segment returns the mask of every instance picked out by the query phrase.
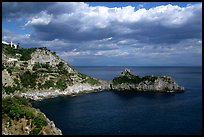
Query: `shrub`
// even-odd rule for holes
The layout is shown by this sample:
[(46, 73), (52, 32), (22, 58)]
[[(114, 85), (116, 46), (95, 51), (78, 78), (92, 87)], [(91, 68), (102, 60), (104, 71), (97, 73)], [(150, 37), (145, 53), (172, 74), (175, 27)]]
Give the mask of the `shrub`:
[(16, 88), (14, 85), (14, 87), (8, 86), (7, 87), (3, 86), (3, 90), (4, 90), (6, 94), (11, 94), (15, 92)]
[(26, 110), (25, 115), (27, 119), (31, 119), (34, 118), (34, 115), (32, 111), (27, 111)]
[(19, 97), (8, 97), (10, 98), (6, 98), (2, 100), (2, 114), (6, 114), (13, 119), (16, 118), (18, 119), (24, 117), (24, 116), (26, 112), (26, 111), (30, 111), (28, 109), (24, 109), (23, 106), (31, 106), (31, 105), (26, 99)]
[(133, 83), (136, 84), (140, 82), (141, 82), (141, 78), (138, 76), (136, 76), (132, 75), (131, 77), (125, 76), (121, 76), (117, 77), (112, 80), (113, 82), (113, 84), (129, 83)]
[(147, 80), (153, 82), (159, 77), (153, 76), (144, 76), (143, 78), (142, 76), (142, 81), (145, 81)]
[(88, 78), (81, 82), (84, 83), (88, 83), (92, 85), (99, 84), (100, 83), (98, 79), (90, 78), (92, 77), (86, 77)]
[(56, 65), (60, 71), (61, 69), (62, 71), (64, 64), (63, 62), (62, 62), (58, 62), (60, 63)]
[(34, 71), (39, 70), (37, 69), (41, 68), (41, 66), (39, 62), (35, 62), (35, 63), (32, 69)]
[(48, 80), (46, 81), (45, 81), (44, 85), (41, 87), (48, 89), (46, 88), (54, 87), (54, 81), (52, 80)]
[(33, 124), (38, 128), (42, 128), (42, 127), (47, 125), (48, 124), (45, 118), (41, 115), (38, 116), (32, 119), (32, 124)]
[(31, 54), (36, 51), (36, 48), (31, 48), (27, 49), (23, 48), (21, 48), (17, 51), (19, 51), (19, 54), (21, 54), (20, 60), (23, 61), (27, 61), (31, 59)]
[(10, 75), (12, 75), (12, 73), (13, 67), (8, 67), (7, 70)]
[(46, 64), (41, 64), (42, 68), (44, 68), (48, 69), (50, 67), (49, 62), (44, 63)]
[(64, 79), (59, 79), (57, 82), (55, 87), (61, 90), (65, 90), (67, 87), (66, 81), (62, 80)]
[(38, 73), (32, 73), (29, 71), (27, 71), (21, 75), (20, 76), (21, 82), (24, 87), (28, 87), (31, 86), (29, 87), (34, 88), (36, 84), (37, 74)]
[(29, 134), (30, 135), (39, 135), (39, 134), (41, 130), (41, 128), (35, 128), (31, 130)]

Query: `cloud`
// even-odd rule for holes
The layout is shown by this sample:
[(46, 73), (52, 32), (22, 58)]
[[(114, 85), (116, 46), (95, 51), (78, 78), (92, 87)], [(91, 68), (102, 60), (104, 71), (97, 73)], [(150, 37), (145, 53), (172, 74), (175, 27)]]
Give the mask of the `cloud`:
[(49, 23), (52, 19), (52, 15), (47, 14), (45, 11), (43, 11), (41, 12), (26, 23), (25, 26), (30, 25), (48, 25)]
[[(3, 30), (3, 39), (8, 40), (13, 40), (18, 41), (26, 47), (37, 46), (45, 46), (57, 52), (62, 57), (71, 59), (73, 63), (80, 62), (79, 59), (86, 59), (95, 64), (93, 60), (103, 58), (108, 60), (117, 59), (116, 64), (120, 64), (119, 61), (124, 63), (129, 60), (134, 62), (136, 60), (142, 64), (142, 60), (147, 63), (152, 64), (152, 59), (156, 59), (159, 63), (154, 64), (159, 64), (172, 63), (175, 58), (180, 58), (184, 56), (189, 60), (190, 60), (201, 55), (201, 46), (202, 42), (201, 38), (202, 34), (202, 3), (188, 5), (185, 7), (181, 7), (169, 4), (145, 9), (145, 5), (140, 5), (137, 7), (130, 6), (110, 8), (103, 6), (90, 6), (86, 3), (81, 2), (79, 3), (72, 2), (40, 3), (15, 3), (3, 3), (3, 19), (12, 19), (23, 18), (25, 28), (32, 28), (32, 32), (26, 35), (18, 34), (7, 30)], [(201, 65), (201, 61), (197, 63)], [(123, 61), (118, 58), (123, 58)]]
[(3, 2), (2, 5), (2, 18), (5, 19), (16, 18), (29, 17), (39, 13), (39, 11), (44, 11), (42, 10), (47, 9), (52, 5), (54, 5), (54, 3), (48, 2), (42, 2), (36, 3), (38, 2)]
[[(193, 36), (196, 37), (200, 36), (201, 32), (201, 25), (202, 21), (200, 17), (201, 17), (201, 4), (189, 5), (186, 7), (181, 7), (174, 5), (169, 4), (148, 9), (142, 8), (136, 10), (135, 7), (129, 6), (118, 8), (110, 8), (102, 6), (98, 6), (92, 7), (85, 3), (76, 3), (70, 2), (63, 3), (23, 3), (22, 4), (16, 3), (12, 3), (10, 6), (14, 8), (12, 9), (9, 8), (7, 3), (3, 3), (3, 8), (8, 10), (4, 13), (7, 13), (7, 17), (11, 17), (27, 15), (30, 13), (32, 18), (27, 21), (26, 25), (33, 25), (35, 32), (32, 36), (36, 38), (45, 40), (49, 40), (57, 38), (59, 39), (76, 40), (76, 41), (81, 40), (85, 41), (94, 40), (99, 40), (105, 38), (114, 36), (117, 37), (132, 37), (139, 40), (143, 42), (158, 42), (162, 40), (166, 39), (165, 43), (172, 42), (179, 42), (179, 40), (185, 39)], [(29, 13), (24, 11), (29, 9)], [(173, 36), (177, 34), (176, 38)], [(36, 8), (34, 11), (34, 7)]]

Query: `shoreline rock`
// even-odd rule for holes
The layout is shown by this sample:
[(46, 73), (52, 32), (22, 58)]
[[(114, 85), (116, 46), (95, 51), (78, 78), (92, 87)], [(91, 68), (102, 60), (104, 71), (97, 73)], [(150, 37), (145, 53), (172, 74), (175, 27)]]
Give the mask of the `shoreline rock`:
[[(58, 96), (62, 96), (71, 95), (69, 96), (75, 95), (81, 93), (87, 93), (101, 91), (110, 89), (110, 87), (104, 84), (104, 83), (100, 85), (92, 85), (85, 83), (81, 83), (79, 84), (75, 84), (71, 86), (69, 86), (63, 91), (61, 91), (57, 89), (53, 89), (49, 90), (50, 89), (44, 90), (34, 90), (23, 93), (18, 93), (20, 92), (13, 94), (22, 97), (24, 97), (28, 99), (37, 101), (38, 100), (42, 100), (48, 98), (53, 98)], [(107, 83), (109, 82), (104, 82)]]

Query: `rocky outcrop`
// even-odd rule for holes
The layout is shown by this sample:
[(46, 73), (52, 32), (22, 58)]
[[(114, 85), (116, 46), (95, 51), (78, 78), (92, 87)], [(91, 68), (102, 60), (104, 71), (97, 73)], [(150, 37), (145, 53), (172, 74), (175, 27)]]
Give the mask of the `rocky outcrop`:
[(33, 65), (36, 63), (43, 63), (41, 64), (49, 63), (50, 66), (54, 67), (60, 63), (61, 62), (62, 62), (66, 64), (65, 66), (66, 70), (70, 73), (75, 73), (76, 71), (72, 68), (65, 62), (52, 52), (46, 49), (40, 48), (39, 49), (35, 49), (37, 50), (33, 53), (32, 52), (31, 58), (28, 62), (29, 64), (28, 68), (32, 69)]
[(178, 85), (175, 80), (171, 77), (167, 76), (147, 76), (140, 78), (139, 76), (131, 74), (130, 70), (126, 69), (126, 70), (120, 73), (122, 74), (118, 77), (114, 78), (111, 87), (112, 90), (128, 90), (143, 91), (147, 91), (164, 92), (177, 92), (184, 91), (184, 87)]

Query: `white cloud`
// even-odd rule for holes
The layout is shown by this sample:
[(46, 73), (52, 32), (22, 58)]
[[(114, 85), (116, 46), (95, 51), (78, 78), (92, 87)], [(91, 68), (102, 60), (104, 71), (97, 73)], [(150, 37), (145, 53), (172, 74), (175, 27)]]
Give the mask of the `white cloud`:
[(42, 11), (34, 17), (31, 18), (25, 25), (25, 26), (32, 25), (45, 25), (49, 24), (52, 19), (53, 16), (48, 14), (46, 13), (48, 12)]
[(110, 56), (108, 57), (115, 56), (121, 56), (119, 57), (124, 56), (130, 55), (129, 54), (129, 53), (125, 51), (121, 50), (100, 50), (102, 51), (97, 51), (97, 52), (93, 54), (97, 56), (102, 56), (100, 55), (105, 56)]
[(198, 43), (201, 44), (202, 44), (202, 40), (198, 40)]
[(63, 57), (63, 58), (67, 57), (80, 56), (90, 55), (92, 53), (89, 51), (79, 51), (81, 52), (77, 51), (62, 51), (64, 52), (60, 52), (59, 56)]

